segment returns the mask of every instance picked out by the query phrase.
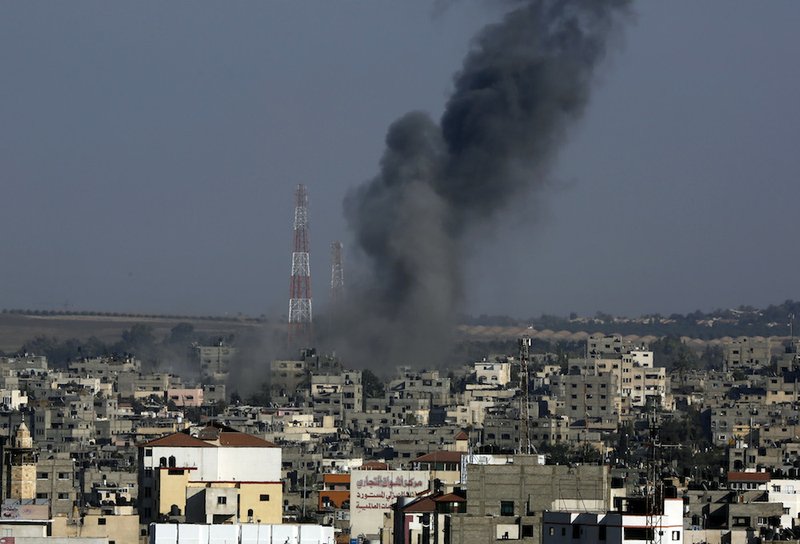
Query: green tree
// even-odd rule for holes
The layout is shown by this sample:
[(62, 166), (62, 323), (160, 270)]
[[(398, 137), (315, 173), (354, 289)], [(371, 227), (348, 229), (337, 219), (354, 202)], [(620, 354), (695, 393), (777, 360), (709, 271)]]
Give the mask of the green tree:
[(384, 396), (385, 392), (385, 384), (374, 372), (369, 369), (362, 370), (362, 378), (363, 394), (364, 398), (379, 398)]
[(120, 342), (115, 345), (115, 350), (119, 353), (128, 353), (132, 354), (148, 366), (152, 368), (157, 364), (159, 352), (152, 326), (146, 324), (136, 323), (129, 329), (122, 332), (122, 338)]
[(667, 335), (650, 344), (650, 348), (654, 354), (654, 361), (658, 366), (662, 366), (668, 369), (676, 368), (682, 370), (691, 370), (699, 367), (699, 360), (696, 353), (682, 342), (679, 336), (671, 335)]
[(170, 334), (166, 337), (164, 343), (166, 344), (184, 347), (189, 345), (196, 340), (196, 336), (194, 327), (191, 323), (181, 322), (176, 325), (170, 330)]

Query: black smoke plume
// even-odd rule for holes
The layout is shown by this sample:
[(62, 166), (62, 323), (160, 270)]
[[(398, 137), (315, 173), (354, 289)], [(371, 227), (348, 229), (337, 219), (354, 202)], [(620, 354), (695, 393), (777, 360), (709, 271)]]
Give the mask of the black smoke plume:
[(571, 125), (582, 116), (588, 102), (594, 73), (628, 10), (628, 0), (544, 0), (523, 2), (500, 22), (486, 27), (479, 33), (454, 80), (454, 90), (438, 123), (423, 112), (408, 113), (389, 127), (379, 175), (347, 196), (344, 207), (358, 247), (369, 266), (366, 282), (349, 291), (350, 319), (343, 319), (348, 341), (344, 353), (361, 353), (362, 365), (402, 364), (431, 365), (448, 349), (455, 318), (460, 313), (463, 296), (463, 250), (470, 233), (508, 206), (513, 199), (542, 183)]

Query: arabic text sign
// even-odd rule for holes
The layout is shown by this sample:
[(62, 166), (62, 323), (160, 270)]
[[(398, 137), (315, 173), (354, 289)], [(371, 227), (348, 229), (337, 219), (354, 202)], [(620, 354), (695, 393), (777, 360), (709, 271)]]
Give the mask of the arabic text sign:
[[(352, 470), (351, 475), (351, 523), (353, 527), (363, 527), (360, 532), (367, 533), (377, 533), (382, 522), (383, 513), (389, 512), (398, 497), (412, 497), (429, 488), (430, 473), (426, 471), (385, 470)], [(355, 531), (351, 534), (360, 534)]]

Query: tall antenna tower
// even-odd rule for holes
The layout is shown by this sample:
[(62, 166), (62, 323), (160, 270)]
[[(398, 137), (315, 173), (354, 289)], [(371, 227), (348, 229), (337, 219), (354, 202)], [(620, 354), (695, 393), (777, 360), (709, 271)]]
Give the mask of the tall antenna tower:
[(299, 184), (295, 193), (295, 209), (293, 227), (293, 244), (288, 321), (288, 341), (289, 347), (296, 347), (300, 344), (304, 347), (309, 347), (312, 339), (312, 307), (308, 227), (308, 198), (305, 185)]
[(530, 410), (529, 387), (529, 369), (530, 349), (532, 345), (531, 338), (526, 335), (519, 338), (519, 378), (520, 386), (519, 435), (519, 452), (522, 454), (528, 454), (532, 453), (532, 446), (530, 438)]
[(331, 307), (334, 309), (341, 304), (344, 292), (343, 250), (343, 244), (339, 241), (334, 241), (331, 245), (331, 302)]

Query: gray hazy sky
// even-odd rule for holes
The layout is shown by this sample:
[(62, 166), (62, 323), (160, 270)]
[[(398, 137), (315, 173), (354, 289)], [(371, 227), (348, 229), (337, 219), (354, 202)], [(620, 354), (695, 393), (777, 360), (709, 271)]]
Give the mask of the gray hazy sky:
[[(313, 280), (316, 305), (322, 307), (328, 296), (330, 241), (348, 238), (341, 202), (346, 190), (375, 174), (387, 125), (401, 114), (418, 108), (439, 116), (471, 36), (486, 23), (499, 19), (502, 7), (476, 1), (451, 2), (441, 14), (426, 1), (298, 2), (60, 2), (7, 2), (0, 4), (0, 259), (0, 307), (58, 309), (68, 302), (74, 308), (132, 312), (281, 314), (287, 307), (293, 189), (300, 182), (309, 185)], [(563, 150), (548, 188), (523, 201), (471, 245), (469, 311), (527, 316), (542, 313), (668, 313), (797, 299), (800, 250), (796, 241), (800, 195), (800, 32), (800, 1), (636, 1), (637, 14), (616, 54), (604, 66), (587, 115)]]

